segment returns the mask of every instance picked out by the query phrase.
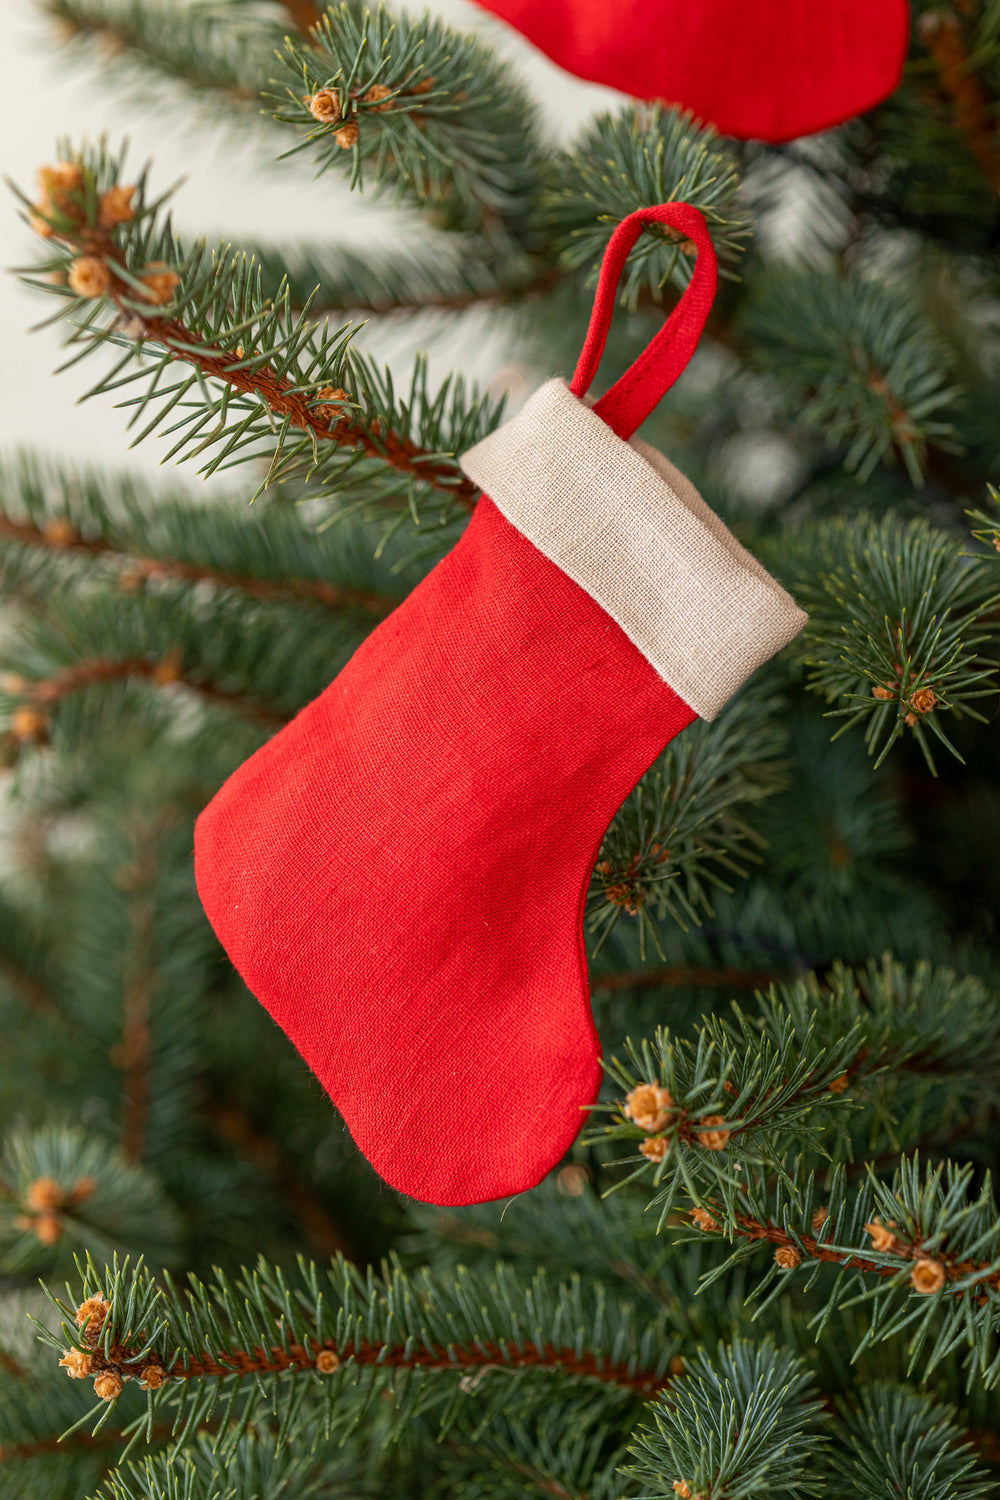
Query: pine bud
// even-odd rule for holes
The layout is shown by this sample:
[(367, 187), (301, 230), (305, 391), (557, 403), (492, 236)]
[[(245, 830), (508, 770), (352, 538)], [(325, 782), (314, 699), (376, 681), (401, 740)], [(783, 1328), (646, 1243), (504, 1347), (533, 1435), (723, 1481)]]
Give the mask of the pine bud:
[(92, 1296), (84, 1301), (76, 1310), (75, 1319), (78, 1326), (83, 1329), (85, 1324), (84, 1338), (91, 1347), (96, 1347), (106, 1320), (111, 1311), (111, 1305), (100, 1296)]
[(163, 659), (153, 670), (152, 679), (157, 685), (166, 686), (176, 683), (182, 679), (182, 650), (178, 647), (171, 647)]
[(779, 1267), (786, 1270), (795, 1269), (801, 1262), (801, 1253), (794, 1245), (779, 1246), (774, 1253), (774, 1258)]
[(70, 289), (78, 295), (87, 298), (95, 298), (105, 295), (111, 284), (111, 273), (104, 261), (94, 256), (84, 256), (75, 260), (70, 267), (68, 281)]
[(811, 1222), (811, 1226), (814, 1232), (819, 1232), (823, 1227), (829, 1217), (829, 1210), (825, 1207), (820, 1207), (814, 1212)]
[(169, 1377), (163, 1367), (158, 1364), (152, 1364), (146, 1367), (140, 1388), (150, 1391), (154, 1391), (160, 1388)]
[(315, 94), (304, 98), (304, 102), (314, 118), (322, 123), (334, 123), (341, 117), (341, 106), (339, 96), (336, 92), (326, 89), (322, 89)]
[(392, 107), (391, 103), (387, 104), (377, 102), (387, 99), (394, 91), (384, 84), (376, 83), (369, 88), (363, 97), (363, 103), (374, 105), (377, 112), (384, 112)]
[(76, 1379), (83, 1379), (89, 1377), (92, 1372), (91, 1356), (85, 1352), (74, 1348), (64, 1352), (64, 1357), (59, 1361), (59, 1365), (66, 1368), (69, 1378)]
[(911, 697), (909, 701), (913, 710), (922, 715), (931, 711), (937, 704), (937, 697), (933, 689), (928, 686), (918, 689)]
[(114, 186), (101, 196), (98, 209), (98, 222), (100, 229), (109, 230), (119, 225), (133, 220), (134, 212), (131, 202), (136, 190), (134, 186)]
[(413, 95), (424, 95), (432, 91), (436, 84), (436, 80), (432, 75), (413, 85), (407, 91)]
[(353, 148), (359, 140), (360, 132), (358, 124), (352, 120), (341, 126), (333, 135), (340, 149), (347, 150)]
[(876, 1252), (885, 1253), (891, 1251), (895, 1243), (895, 1237), (891, 1230), (895, 1225), (886, 1226), (882, 1224), (880, 1218), (876, 1217), (870, 1222), (865, 1224), (865, 1229), (872, 1241), (872, 1247)]
[(699, 1123), (699, 1127), (695, 1132), (699, 1142), (704, 1148), (715, 1151), (726, 1149), (731, 1133), (728, 1129), (713, 1129), (705, 1130), (700, 1127), (709, 1126), (713, 1127), (724, 1125), (724, 1115), (710, 1115), (703, 1118)]
[(688, 1483), (683, 1480), (677, 1480), (673, 1482), (672, 1487), (676, 1495), (680, 1497), (680, 1500), (691, 1500), (692, 1492)]
[(78, 164), (71, 162), (59, 162), (39, 169), (38, 180), (42, 212), (57, 211), (74, 218), (80, 218), (80, 206), (71, 200), (71, 195), (80, 193), (83, 186), (83, 170)]
[(713, 1216), (703, 1207), (697, 1206), (691, 1210), (692, 1221), (702, 1232), (717, 1232), (720, 1226)]
[(840, 1094), (847, 1090), (850, 1081), (848, 1073), (843, 1073), (829, 1083), (828, 1087), (828, 1091), (834, 1094)]
[(37, 708), (25, 705), (16, 709), (11, 718), (11, 732), (15, 741), (20, 744), (33, 743), (40, 744), (45, 743), (48, 737), (48, 720), (46, 715)]
[(315, 1367), (319, 1373), (326, 1375), (335, 1373), (340, 1368), (340, 1360), (337, 1354), (329, 1349), (321, 1349), (315, 1360)]
[(97, 1186), (97, 1180), (93, 1176), (85, 1175), (75, 1182), (69, 1194), (68, 1201), (71, 1205), (76, 1205), (84, 1202), (91, 1197)]
[(60, 517), (54, 517), (46, 521), (42, 529), (43, 535), (48, 545), (58, 550), (73, 546), (79, 539), (76, 529), (68, 519)]
[(585, 1166), (579, 1163), (569, 1163), (558, 1172), (556, 1180), (557, 1189), (562, 1194), (576, 1198), (581, 1197), (585, 1192), (589, 1183), (589, 1174)]
[(686, 1367), (686, 1363), (683, 1357), (678, 1354), (671, 1358), (668, 1368), (670, 1375), (676, 1378), (685, 1373)]
[(24, 1201), (27, 1207), (36, 1212), (41, 1212), (57, 1209), (62, 1206), (65, 1196), (61, 1187), (53, 1177), (43, 1176), (30, 1183), (24, 1194)]
[(156, 305), (162, 305), (170, 301), (180, 281), (179, 275), (165, 266), (163, 262), (151, 262), (149, 268), (141, 277), (147, 299)]
[(651, 1161), (656, 1162), (664, 1160), (668, 1152), (669, 1142), (664, 1136), (654, 1136), (642, 1141), (639, 1146), (639, 1151)]
[(38, 1215), (34, 1222), (34, 1232), (40, 1243), (45, 1246), (50, 1247), (57, 1243), (62, 1236), (64, 1229), (63, 1223), (56, 1213), (45, 1212)]
[(658, 1084), (644, 1084), (638, 1086), (627, 1095), (623, 1107), (623, 1114), (640, 1128), (652, 1134), (663, 1130), (670, 1118), (669, 1113), (674, 1107), (674, 1101), (669, 1091)]
[(916, 1292), (922, 1295), (931, 1295), (939, 1291), (944, 1287), (947, 1278), (944, 1266), (939, 1262), (930, 1258), (922, 1258), (917, 1260), (914, 1266), (911, 1278), (912, 1284)]
[(121, 1376), (116, 1370), (110, 1369), (102, 1372), (96, 1376), (94, 1383), (94, 1391), (100, 1399), (110, 1402), (120, 1397), (123, 1387), (123, 1381)]
[(331, 408), (318, 413), (328, 421), (331, 430), (335, 429), (345, 418), (346, 414), (340, 408), (340, 403), (351, 400), (348, 394), (344, 389), (326, 385), (317, 390), (314, 400), (319, 405)]
[(879, 700), (888, 701), (895, 697), (895, 694), (891, 688), (883, 685), (877, 685), (872, 687), (872, 696)]

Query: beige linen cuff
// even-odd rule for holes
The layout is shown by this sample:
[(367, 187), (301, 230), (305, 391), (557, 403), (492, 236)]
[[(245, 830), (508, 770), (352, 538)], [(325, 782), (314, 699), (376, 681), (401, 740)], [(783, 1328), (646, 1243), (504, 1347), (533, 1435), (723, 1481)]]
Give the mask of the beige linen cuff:
[(711, 721), (753, 671), (799, 634), (808, 618), (791, 597), (737, 541), (685, 477), (665, 457), (636, 437), (626, 443), (558, 378), (537, 390), (514, 417), (459, 458), (460, 466), (517, 529), (604, 608), (667, 683), (700, 717)]

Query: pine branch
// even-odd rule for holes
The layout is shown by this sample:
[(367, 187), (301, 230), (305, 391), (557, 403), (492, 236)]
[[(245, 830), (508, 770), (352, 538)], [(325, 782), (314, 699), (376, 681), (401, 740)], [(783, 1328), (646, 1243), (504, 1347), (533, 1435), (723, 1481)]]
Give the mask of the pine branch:
[[(291, 1377), (304, 1381), (301, 1397), (327, 1436), (356, 1422), (386, 1388), (397, 1396), (392, 1433), (398, 1436), (425, 1408), (440, 1407), (445, 1429), (488, 1371), (595, 1383), (650, 1398), (667, 1386), (670, 1360), (675, 1348), (662, 1318), (635, 1319), (627, 1305), (611, 1305), (599, 1287), (585, 1304), (579, 1283), (552, 1285), (541, 1274), (526, 1284), (502, 1266), (482, 1285), (467, 1272), (445, 1281), (423, 1271), (409, 1277), (396, 1268), (382, 1282), (360, 1275), (339, 1258), (324, 1272), (302, 1261), (296, 1285), (261, 1261), (252, 1277), (233, 1285), (221, 1274), (210, 1287), (193, 1280), (185, 1295), (167, 1278), (161, 1286), (140, 1266), (86, 1264), (80, 1304), (76, 1310), (48, 1295), (63, 1316), (63, 1335), (39, 1331), (57, 1349), (70, 1342), (77, 1355), (67, 1357), (80, 1378), (94, 1376), (103, 1406), (98, 1431), (127, 1381), (138, 1380), (151, 1395), (148, 1417), (134, 1427), (138, 1435), (165, 1401), (176, 1408), (176, 1427), (182, 1442), (221, 1405), (228, 1443), (236, 1443), (248, 1424), (281, 1399)], [(506, 1380), (486, 1386), (477, 1399), (503, 1403)], [(564, 1342), (562, 1328), (579, 1330), (572, 1344)]]
[(281, 94), (272, 94), (276, 120), (296, 127), (302, 139), (287, 155), (308, 151), (322, 171), (349, 163), (351, 186), (361, 186), (365, 177), (396, 201), (405, 198), (431, 213), (438, 227), (465, 232), (492, 225), (517, 239), (524, 235), (540, 169), (541, 126), (536, 106), (487, 46), (428, 15), (412, 20), (405, 11), (393, 16), (381, 5), (373, 12), (352, 1), (328, 7), (308, 46), (289, 39), (284, 62), (289, 81)]
[(210, 682), (185, 677), (175, 655), (161, 661), (139, 658), (98, 657), (84, 660), (34, 683), (12, 674), (6, 678), (5, 691), (16, 703), (10, 714), (8, 736), (14, 749), (27, 744), (46, 744), (49, 739), (52, 712), (68, 697), (100, 685), (144, 680), (165, 689), (183, 685), (209, 702), (240, 712), (254, 722), (273, 729), (282, 727), (289, 718), (234, 691), (221, 688)]
[(995, 613), (1000, 602), (986, 558), (964, 555), (950, 535), (919, 520), (904, 522), (891, 515), (879, 521), (863, 516), (849, 524), (839, 519), (819, 528), (811, 539), (808, 571), (800, 564), (794, 591), (811, 616), (795, 653), (812, 668), (807, 685), (832, 703), (845, 704), (830, 713), (845, 720), (839, 734), (865, 722), (865, 740), (878, 768), (907, 728), (913, 732), (931, 772), (935, 772), (930, 735), (961, 760), (940, 722), (945, 712), (986, 722), (971, 701), (995, 694), (995, 660), (985, 654), (996, 641)]
[(741, 859), (755, 858), (752, 846), (760, 840), (742, 816), (743, 808), (772, 794), (782, 785), (784, 765), (778, 758), (785, 747), (786, 735), (774, 711), (774, 695), (758, 685), (739, 695), (712, 724), (700, 721), (673, 741), (616, 815), (602, 844), (588, 898), (588, 928), (596, 940), (591, 957), (597, 956), (624, 914), (639, 917), (640, 956), (645, 957), (647, 937), (663, 958), (657, 923), (668, 915), (683, 928), (711, 911), (711, 887), (729, 889), (721, 871), (745, 874)]
[[(595, 281), (603, 253), (616, 225), (631, 212), (647, 204), (682, 199), (704, 213), (725, 276), (736, 277), (731, 265), (744, 249), (753, 222), (739, 196), (739, 184), (734, 161), (711, 126), (700, 125), (687, 113), (653, 104), (627, 105), (616, 114), (601, 114), (566, 152), (555, 156), (547, 166), (538, 215), (539, 228), (560, 253), (561, 263), (568, 268), (586, 267), (589, 281)], [(631, 253), (621, 281), (620, 301), (633, 308), (644, 298), (659, 304), (668, 285), (684, 289), (694, 268), (694, 247), (668, 228), (651, 226)]]
[(860, 1391), (858, 1405), (840, 1400), (830, 1434), (832, 1441), (828, 1459), (830, 1472), (822, 1492), (833, 1500), (854, 1500), (860, 1493), (914, 1495), (931, 1492), (951, 1500), (985, 1500), (996, 1492), (994, 1479), (978, 1467), (969, 1445), (970, 1434), (957, 1424), (954, 1409), (911, 1387), (878, 1382)]
[(7, 1186), (0, 1187), (0, 1243), (3, 1247), (1, 1264), (6, 1275), (25, 1275), (32, 1269), (70, 1262), (67, 1252), (88, 1246), (107, 1254), (131, 1249), (148, 1252), (158, 1265), (177, 1257), (179, 1228), (176, 1213), (152, 1175), (94, 1133), (79, 1128), (49, 1125), (32, 1130), (14, 1130), (5, 1139), (2, 1159)]
[[(122, 404), (135, 407), (132, 424), (155, 406), (136, 443), (180, 411), (168, 433), (181, 433), (166, 457), (192, 457), (210, 447), (217, 450), (200, 473), (267, 455), (271, 459), (260, 489), (296, 473), (330, 492), (363, 486), (367, 504), (399, 506), (416, 517), (418, 493), (435, 497), (441, 523), (474, 505), (475, 489), (462, 474), (452, 455), (495, 426), (501, 412), (451, 380), (433, 395), (427, 390), (426, 363), (417, 361), (409, 402), (397, 403), (390, 375), (351, 351), (352, 327), (315, 329), (307, 308), (294, 315), (285, 284), (272, 299), (265, 297), (260, 269), (244, 257), (197, 247), (188, 255), (175, 239), (158, 203), (146, 205), (143, 178), (134, 187), (120, 184), (121, 159), (111, 160), (101, 149), (43, 171), (43, 203), (32, 210), (34, 225), (56, 251), (30, 284), (69, 298), (66, 313), (81, 324), (71, 341), (83, 344), (77, 360), (108, 342), (126, 349), (113, 369), (86, 394), (90, 397), (140, 380), (146, 390)], [(195, 366), (188, 378), (161, 390), (161, 379), (177, 360)], [(147, 341), (160, 349), (149, 366), (140, 359)]]
[(922, 484), (929, 446), (956, 452), (956, 431), (949, 415), (959, 393), (954, 377), (952, 354), (912, 294), (859, 274), (841, 278), (834, 270), (783, 270), (760, 277), (739, 323), (752, 363), (773, 376), (791, 418), (805, 429), (819, 429), (826, 441), (844, 452), (844, 466), (865, 481), (879, 463), (891, 464), (900, 458), (914, 486)]
[(703, 1500), (721, 1500), (725, 1497), (804, 1496), (826, 1493), (816, 1460), (828, 1441), (821, 1426), (823, 1405), (815, 1399), (812, 1379), (798, 1358), (767, 1340), (757, 1345), (739, 1341), (712, 1352), (699, 1351), (690, 1362), (688, 1375), (666, 1401), (652, 1409), (652, 1421), (642, 1425), (630, 1450), (637, 1460), (625, 1472), (662, 1495), (672, 1480), (672, 1492), (683, 1497), (701, 1496)]
[(145, 556), (118, 549), (106, 538), (84, 538), (76, 532), (71, 520), (55, 518), (44, 528), (0, 516), (0, 539), (59, 554), (91, 557), (119, 565), (119, 577), (129, 584), (162, 578), (179, 579), (190, 583), (209, 582), (226, 589), (234, 589), (258, 599), (278, 602), (313, 601), (334, 610), (355, 609), (378, 618), (390, 613), (396, 601), (358, 589), (341, 588), (321, 580), (293, 578), (278, 582), (191, 563)]
[(952, 11), (942, 8), (923, 12), (916, 25), (917, 34), (932, 57), (937, 70), (941, 91), (950, 100), (954, 125), (964, 137), (972, 154), (980, 165), (994, 193), (1000, 191), (1000, 149), (997, 144), (993, 109), (966, 48), (959, 19)]
[(851, 1159), (855, 1148), (841, 1116), (846, 1105), (872, 1107), (877, 1122), (864, 1121), (866, 1150), (878, 1145), (880, 1115), (889, 1121), (910, 1079), (921, 1085), (912, 1117), (925, 1131), (934, 1105), (927, 1088), (937, 1088), (946, 1125), (953, 1117), (962, 1121), (1000, 1101), (1000, 1024), (993, 997), (979, 982), (921, 963), (910, 973), (888, 959), (859, 973), (838, 965), (822, 983), (816, 976), (780, 983), (758, 999), (756, 1015), (746, 1015), (734, 1001), (731, 1019), (718, 1015), (705, 1016), (691, 1040), (660, 1027), (652, 1041), (626, 1045), (624, 1061), (612, 1056), (606, 1067), (620, 1101), (601, 1107), (615, 1116), (595, 1137), (637, 1144), (643, 1162), (632, 1175), (652, 1174), (660, 1189), (661, 1219), (671, 1211), (676, 1194), (682, 1190), (698, 1203), (703, 1192), (720, 1193), (735, 1215), (740, 1179), (733, 1175), (733, 1162), (785, 1176), (784, 1159), (791, 1141), (800, 1157), (816, 1149), (840, 1163)]
[(7, 593), (16, 589), (26, 571), (21, 559), (37, 559), (42, 566), (40, 585), (35, 582), (36, 569), (26, 569), (34, 592), (48, 593), (66, 578), (65, 564), (87, 563), (89, 577), (104, 575), (109, 585), (132, 592), (146, 582), (163, 579), (195, 584), (209, 583), (259, 600), (281, 604), (316, 603), (335, 612), (381, 618), (397, 606), (408, 580), (397, 582), (394, 569), (373, 562), (371, 538), (341, 524), (336, 533), (303, 523), (299, 508), (276, 504), (257, 508), (249, 524), (242, 508), (223, 504), (207, 507), (195, 501), (159, 495), (153, 508), (143, 485), (119, 474), (63, 468), (24, 454), (0, 468), (0, 535)]

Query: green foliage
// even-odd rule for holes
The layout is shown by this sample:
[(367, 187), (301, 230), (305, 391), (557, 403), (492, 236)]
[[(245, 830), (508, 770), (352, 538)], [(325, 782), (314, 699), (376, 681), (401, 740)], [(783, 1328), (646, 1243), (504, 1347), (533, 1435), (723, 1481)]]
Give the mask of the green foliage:
[[(155, 1263), (174, 1261), (178, 1255), (179, 1220), (156, 1178), (140, 1165), (127, 1161), (111, 1143), (77, 1126), (48, 1125), (32, 1130), (17, 1130), (6, 1136), (0, 1166), (0, 1269), (9, 1276), (43, 1269), (51, 1275), (70, 1266), (72, 1253), (84, 1246), (105, 1256), (121, 1252), (147, 1253)], [(43, 1220), (53, 1221), (54, 1240), (44, 1234)], [(38, 1197), (39, 1186), (52, 1190)]]
[[(462, 1270), (446, 1282), (422, 1270), (409, 1276), (396, 1266), (377, 1279), (336, 1258), (325, 1270), (302, 1260), (295, 1276), (262, 1262), (234, 1282), (220, 1273), (208, 1285), (192, 1278), (183, 1290), (166, 1275), (161, 1286), (141, 1267), (124, 1262), (101, 1268), (88, 1258), (73, 1304), (51, 1297), (63, 1318), (61, 1335), (42, 1328), (42, 1337), (55, 1348), (70, 1342), (84, 1353), (92, 1346), (75, 1322), (75, 1308), (94, 1296), (110, 1304), (96, 1347), (127, 1382), (140, 1378), (153, 1358), (169, 1378), (148, 1395), (147, 1414), (134, 1425), (135, 1434), (151, 1431), (154, 1417), (173, 1411), (174, 1430), (185, 1440), (211, 1419), (219, 1424), (219, 1447), (231, 1452), (251, 1425), (271, 1417), (283, 1425), (306, 1413), (326, 1439), (343, 1437), (375, 1413), (385, 1390), (394, 1394), (394, 1409), (386, 1415), (382, 1441), (397, 1441), (421, 1413), (433, 1413), (439, 1434), (447, 1433), (467, 1396), (476, 1396), (481, 1418), (506, 1408), (513, 1379), (527, 1397), (534, 1382), (545, 1392), (575, 1378), (594, 1391), (605, 1385), (647, 1393), (663, 1383), (679, 1344), (664, 1315), (638, 1318), (634, 1307), (611, 1301), (600, 1286), (590, 1292), (577, 1279), (556, 1283), (541, 1273), (526, 1281), (502, 1264), (485, 1280)], [(336, 1353), (340, 1363), (329, 1373), (315, 1363), (323, 1349)], [(497, 1372), (496, 1380), (474, 1379), (484, 1368)], [(97, 1420), (106, 1421), (112, 1406), (105, 1403)]]
[(987, 653), (996, 643), (995, 610), (1000, 599), (986, 558), (969, 559), (956, 546), (951, 536), (921, 520), (903, 521), (893, 515), (879, 521), (863, 516), (850, 523), (835, 519), (810, 540), (815, 571), (796, 580), (797, 594), (811, 618), (796, 650), (811, 669), (807, 686), (837, 706), (831, 714), (846, 719), (840, 732), (865, 723), (865, 741), (877, 768), (909, 727), (933, 773), (932, 735), (961, 760), (940, 721), (945, 712), (986, 722), (971, 701), (993, 695), (995, 662)]
[[(542, 141), (537, 106), (483, 43), (449, 27), (427, 13), (418, 19), (348, 1), (328, 7), (309, 44), (287, 41), (286, 72), (294, 82), (275, 96), (277, 119), (297, 126), (302, 139), (292, 151), (308, 151), (322, 171), (346, 161), (350, 165), (352, 186), (360, 186), (366, 176), (396, 201), (406, 198), (429, 210), (440, 227), (469, 231), (498, 220), (515, 233), (524, 227), (538, 173)], [(304, 100), (323, 90), (335, 92), (340, 106), (337, 120), (327, 123), (316, 121)], [(357, 138), (345, 148), (338, 134), (352, 125)]]
[(783, 765), (779, 758), (787, 743), (771, 696), (756, 686), (730, 702), (714, 722), (699, 721), (671, 743), (616, 815), (601, 847), (589, 897), (589, 928), (596, 937), (595, 956), (626, 912), (639, 918), (640, 953), (645, 956), (647, 937), (662, 956), (658, 924), (666, 915), (682, 925), (712, 911), (711, 888), (729, 889), (722, 871), (743, 875), (741, 860), (756, 857), (751, 847), (760, 841), (742, 815), (743, 809), (769, 796), (782, 785)]
[(250, 120), (260, 118), (259, 108), (254, 108), (272, 70), (274, 51), (283, 41), (282, 10), (278, 5), (248, 5), (230, 0), (199, 0), (185, 5), (182, 13), (168, 0), (40, 0), (41, 8), (53, 19), (64, 48), (59, 61), (93, 65), (97, 59), (110, 68), (127, 93), (142, 93), (143, 104), (148, 109), (150, 88), (163, 81), (181, 82), (209, 109), (216, 122), (235, 115), (243, 129)]
[[(549, 163), (539, 210), (540, 225), (560, 252), (564, 266), (587, 269), (588, 284), (594, 280), (610, 235), (618, 222), (641, 205), (670, 201), (688, 202), (704, 213), (717, 251), (722, 260), (722, 275), (732, 275), (731, 264), (742, 251), (751, 230), (751, 219), (740, 197), (736, 165), (711, 126), (700, 125), (690, 114), (656, 105), (644, 105), (598, 116), (568, 149)], [(621, 302), (634, 309), (642, 296), (661, 302), (666, 286), (685, 287), (693, 269), (693, 254), (669, 228), (651, 225), (629, 258), (621, 283)]]
[[(106, 262), (115, 268), (108, 295), (100, 300), (75, 295), (65, 280), (79, 254), (85, 225), (95, 232), (101, 196), (122, 181), (123, 158), (89, 147), (77, 159), (84, 185), (50, 212), (54, 252), (34, 269), (29, 283), (67, 299), (63, 312), (76, 327), (69, 343), (83, 345), (67, 364), (73, 364), (108, 343), (125, 351), (86, 393), (85, 399), (138, 383), (142, 390), (119, 403), (134, 410), (128, 426), (138, 428), (134, 444), (158, 430), (175, 439), (164, 458), (192, 458), (214, 450), (198, 472), (206, 475), (253, 459), (268, 464), (256, 494), (269, 484), (296, 476), (365, 510), (396, 507), (418, 519), (418, 495), (434, 495), (439, 525), (449, 522), (467, 485), (453, 457), (496, 426), (501, 408), (450, 377), (434, 392), (428, 386), (426, 361), (417, 360), (408, 394), (398, 400), (391, 374), (349, 348), (355, 331), (349, 323), (333, 331), (310, 320), (308, 305), (295, 311), (285, 282), (267, 296), (259, 266), (225, 246), (210, 252), (203, 241), (188, 252), (174, 236), (160, 201), (146, 202), (144, 173), (136, 181), (132, 220), (107, 232)], [(145, 275), (158, 275), (164, 265), (175, 281), (153, 315)], [(170, 384), (164, 380), (178, 362), (193, 365), (193, 372)]]
[(912, 294), (861, 276), (841, 276), (831, 270), (785, 271), (759, 280), (743, 318), (743, 331), (756, 364), (774, 377), (789, 414), (806, 429), (818, 428), (826, 440), (842, 451), (845, 466), (864, 480), (878, 464), (902, 460), (914, 486), (922, 482), (928, 444), (952, 448), (956, 430), (950, 417), (958, 393), (949, 351)]
[(991, 1478), (976, 1462), (956, 1421), (953, 1409), (932, 1400), (912, 1388), (876, 1383), (861, 1392), (858, 1409), (842, 1403), (833, 1429), (832, 1474), (822, 1491), (834, 1500), (852, 1500), (860, 1494), (894, 1493), (926, 1496), (928, 1500), (975, 1500), (995, 1494), (996, 1487)]
[(754, 1345), (740, 1341), (729, 1347), (721, 1346), (711, 1355), (699, 1350), (676, 1393), (652, 1410), (652, 1421), (642, 1425), (631, 1450), (638, 1461), (628, 1471), (643, 1484), (643, 1500), (671, 1500), (677, 1483), (686, 1483), (691, 1494), (722, 1493), (734, 1500), (770, 1495), (804, 1496), (824, 1493), (816, 1459), (824, 1440), (819, 1424), (823, 1405), (814, 1398), (809, 1374), (793, 1355), (766, 1342)]

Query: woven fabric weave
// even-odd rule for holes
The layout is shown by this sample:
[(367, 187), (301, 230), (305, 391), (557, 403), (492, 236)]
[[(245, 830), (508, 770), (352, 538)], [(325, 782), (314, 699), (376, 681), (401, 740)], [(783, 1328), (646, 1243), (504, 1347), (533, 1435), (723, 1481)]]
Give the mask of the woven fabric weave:
[(524, 535), (604, 608), (660, 674), (701, 717), (710, 720), (758, 667), (801, 632), (807, 616), (736, 540), (686, 480), (683, 500), (666, 476), (677, 471), (645, 443), (623, 441), (558, 378), (542, 386), (515, 417), (461, 457), (462, 468)]

